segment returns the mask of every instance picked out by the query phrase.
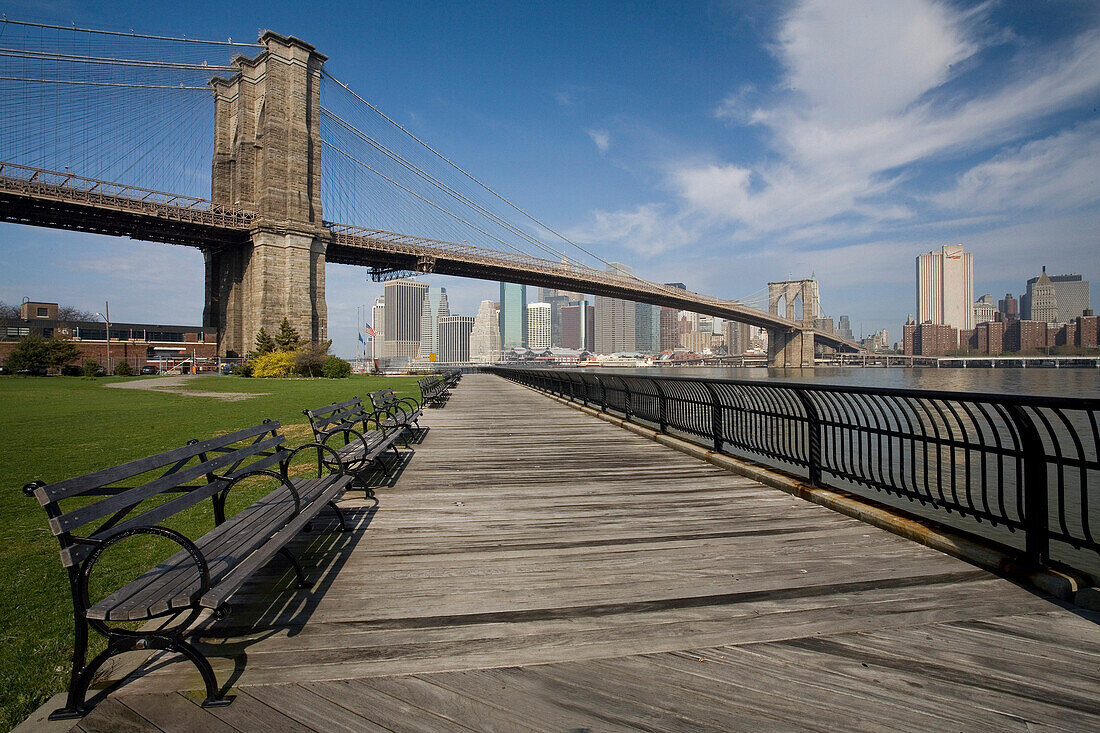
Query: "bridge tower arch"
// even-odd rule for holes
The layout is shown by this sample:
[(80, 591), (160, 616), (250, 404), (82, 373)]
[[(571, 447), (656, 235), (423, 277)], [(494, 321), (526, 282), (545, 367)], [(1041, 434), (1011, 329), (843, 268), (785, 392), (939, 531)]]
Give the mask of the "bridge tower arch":
[(232, 63), (238, 69), (231, 78), (216, 77), (210, 81), (215, 99), (214, 150), (212, 166), (212, 202), (249, 210), (256, 214), (247, 245), (206, 248), (206, 299), (203, 324), (217, 327), (221, 355), (243, 355), (249, 351), (261, 326), (273, 334), (285, 317), (304, 339), (323, 340), (327, 334), (327, 314), (324, 286), (325, 255), (332, 233), (323, 226), (320, 193), (320, 150), (319, 119), (321, 70), (326, 57), (306, 42), (266, 30), (258, 39), (265, 49), (253, 58), (237, 56)]
[[(818, 282), (813, 278), (768, 283), (769, 313), (780, 316), (779, 307), (781, 301), (785, 307), (784, 318), (799, 321), (803, 327), (799, 330), (768, 328), (768, 347), (769, 367), (790, 367), (813, 366), (815, 353), (814, 321), (820, 316), (820, 300)], [(799, 300), (802, 304), (802, 319), (796, 318), (795, 302)]]

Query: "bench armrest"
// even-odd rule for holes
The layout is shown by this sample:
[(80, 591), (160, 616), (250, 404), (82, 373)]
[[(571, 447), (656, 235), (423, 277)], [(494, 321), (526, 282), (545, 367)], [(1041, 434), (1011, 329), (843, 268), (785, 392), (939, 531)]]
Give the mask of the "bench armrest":
[[(304, 444), (290, 451), (282, 463), (281, 468), (284, 478), (289, 481), (288, 471), (290, 463), (295, 454), (307, 448), (315, 448), (318, 452), (318, 462), (319, 466), (329, 467), (331, 473), (331, 468), (329, 462), (321, 458), (321, 454), (326, 451), (330, 454), (338, 466), (341, 474), (346, 475), (350, 473), (347, 465), (336, 450), (328, 446), (323, 442), (313, 442)], [(323, 439), (326, 441), (337, 433), (333, 432)]]
[(194, 542), (179, 532), (159, 525), (143, 525), (123, 529), (100, 538), (79, 538), (78, 542), (94, 544), (95, 548), (84, 561), (80, 569), (79, 600), (85, 609), (91, 607), (88, 588), (92, 567), (110, 547), (132, 536), (144, 534), (164, 537), (175, 542), (186, 551), (197, 567), (200, 577), (200, 587), (196, 595), (203, 595), (210, 587), (210, 574), (207, 560)]
[(399, 404), (409, 403), (411, 407), (414, 411), (421, 408), (421, 403), (414, 398), (410, 397), (399, 398)]
[(296, 516), (301, 513), (301, 497), (291, 481), (285, 476), (270, 470), (262, 469), (257, 469), (239, 475), (233, 478), (226, 487), (218, 492), (223, 502), (231, 489), (238, 483), (244, 479), (262, 475), (273, 479), (283, 484), (290, 492), (294, 502), (295, 510), (292, 516)]

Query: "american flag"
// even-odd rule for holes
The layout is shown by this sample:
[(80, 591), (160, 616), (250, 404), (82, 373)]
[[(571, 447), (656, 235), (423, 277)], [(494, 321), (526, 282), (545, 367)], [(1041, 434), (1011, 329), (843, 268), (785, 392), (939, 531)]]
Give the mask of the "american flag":
[(366, 324), (364, 329), (366, 334), (372, 337), (377, 337), (377, 332), (368, 324)]

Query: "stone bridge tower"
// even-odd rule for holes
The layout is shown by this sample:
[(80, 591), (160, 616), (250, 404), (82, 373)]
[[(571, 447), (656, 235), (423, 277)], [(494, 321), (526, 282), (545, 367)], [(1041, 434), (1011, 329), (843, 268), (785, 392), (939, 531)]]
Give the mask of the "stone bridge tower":
[[(800, 323), (803, 328), (796, 330), (768, 329), (768, 347), (769, 367), (789, 367), (813, 366), (815, 354), (814, 321), (820, 316), (820, 300), (817, 279), (804, 279), (768, 283), (769, 295), (769, 312)], [(802, 300), (802, 319), (796, 318), (795, 300)], [(779, 301), (785, 304), (785, 314), (779, 314)]]
[(215, 109), (212, 202), (256, 212), (247, 247), (206, 249), (206, 302), (203, 324), (218, 328), (219, 354), (243, 355), (253, 347), (256, 333), (262, 326), (272, 335), (285, 317), (304, 339), (325, 340), (327, 321), (324, 286), (325, 253), (331, 234), (321, 221), (320, 178), (319, 94), (322, 65), (327, 58), (304, 41), (267, 31), (258, 39), (265, 49), (253, 58), (239, 56), (232, 62), (239, 70), (230, 78), (213, 78)]

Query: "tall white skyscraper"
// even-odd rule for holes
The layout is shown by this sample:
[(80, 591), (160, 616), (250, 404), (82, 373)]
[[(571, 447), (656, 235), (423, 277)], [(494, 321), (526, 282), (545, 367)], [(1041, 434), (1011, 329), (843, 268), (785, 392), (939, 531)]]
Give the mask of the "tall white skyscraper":
[(383, 349), (385, 317), (385, 300), (384, 296), (379, 296), (375, 300), (372, 310), (372, 318), (371, 323), (372, 327), (375, 331), (376, 335), (371, 338), (371, 357), (376, 360), (383, 357)]
[(528, 323), (528, 349), (547, 349), (551, 347), (551, 305), (547, 303), (532, 303), (527, 305)]
[(438, 322), (439, 328), (439, 361), (450, 363), (464, 363), (470, 361), (470, 343), (471, 333), (475, 318), (470, 316), (453, 315), (440, 317)]
[(942, 246), (941, 250), (919, 255), (916, 260), (917, 272), (917, 322), (951, 326), (961, 331), (974, 328), (972, 254), (964, 252), (963, 244)]
[(434, 286), (430, 286), (422, 303), (420, 330), (420, 345), (417, 359), (422, 360), (431, 360), (438, 357), (439, 351), (439, 319), (450, 315), (448, 302), (445, 288)]
[(405, 279), (391, 280), (385, 284), (385, 294), (383, 355), (388, 360), (404, 360), (406, 363), (417, 356), (420, 346), (422, 308), (428, 285), (424, 283)]
[(499, 317), (497, 305), (492, 300), (483, 300), (475, 317), (470, 336), (470, 361), (482, 363), (491, 363), (501, 360), (501, 340), (499, 328)]

